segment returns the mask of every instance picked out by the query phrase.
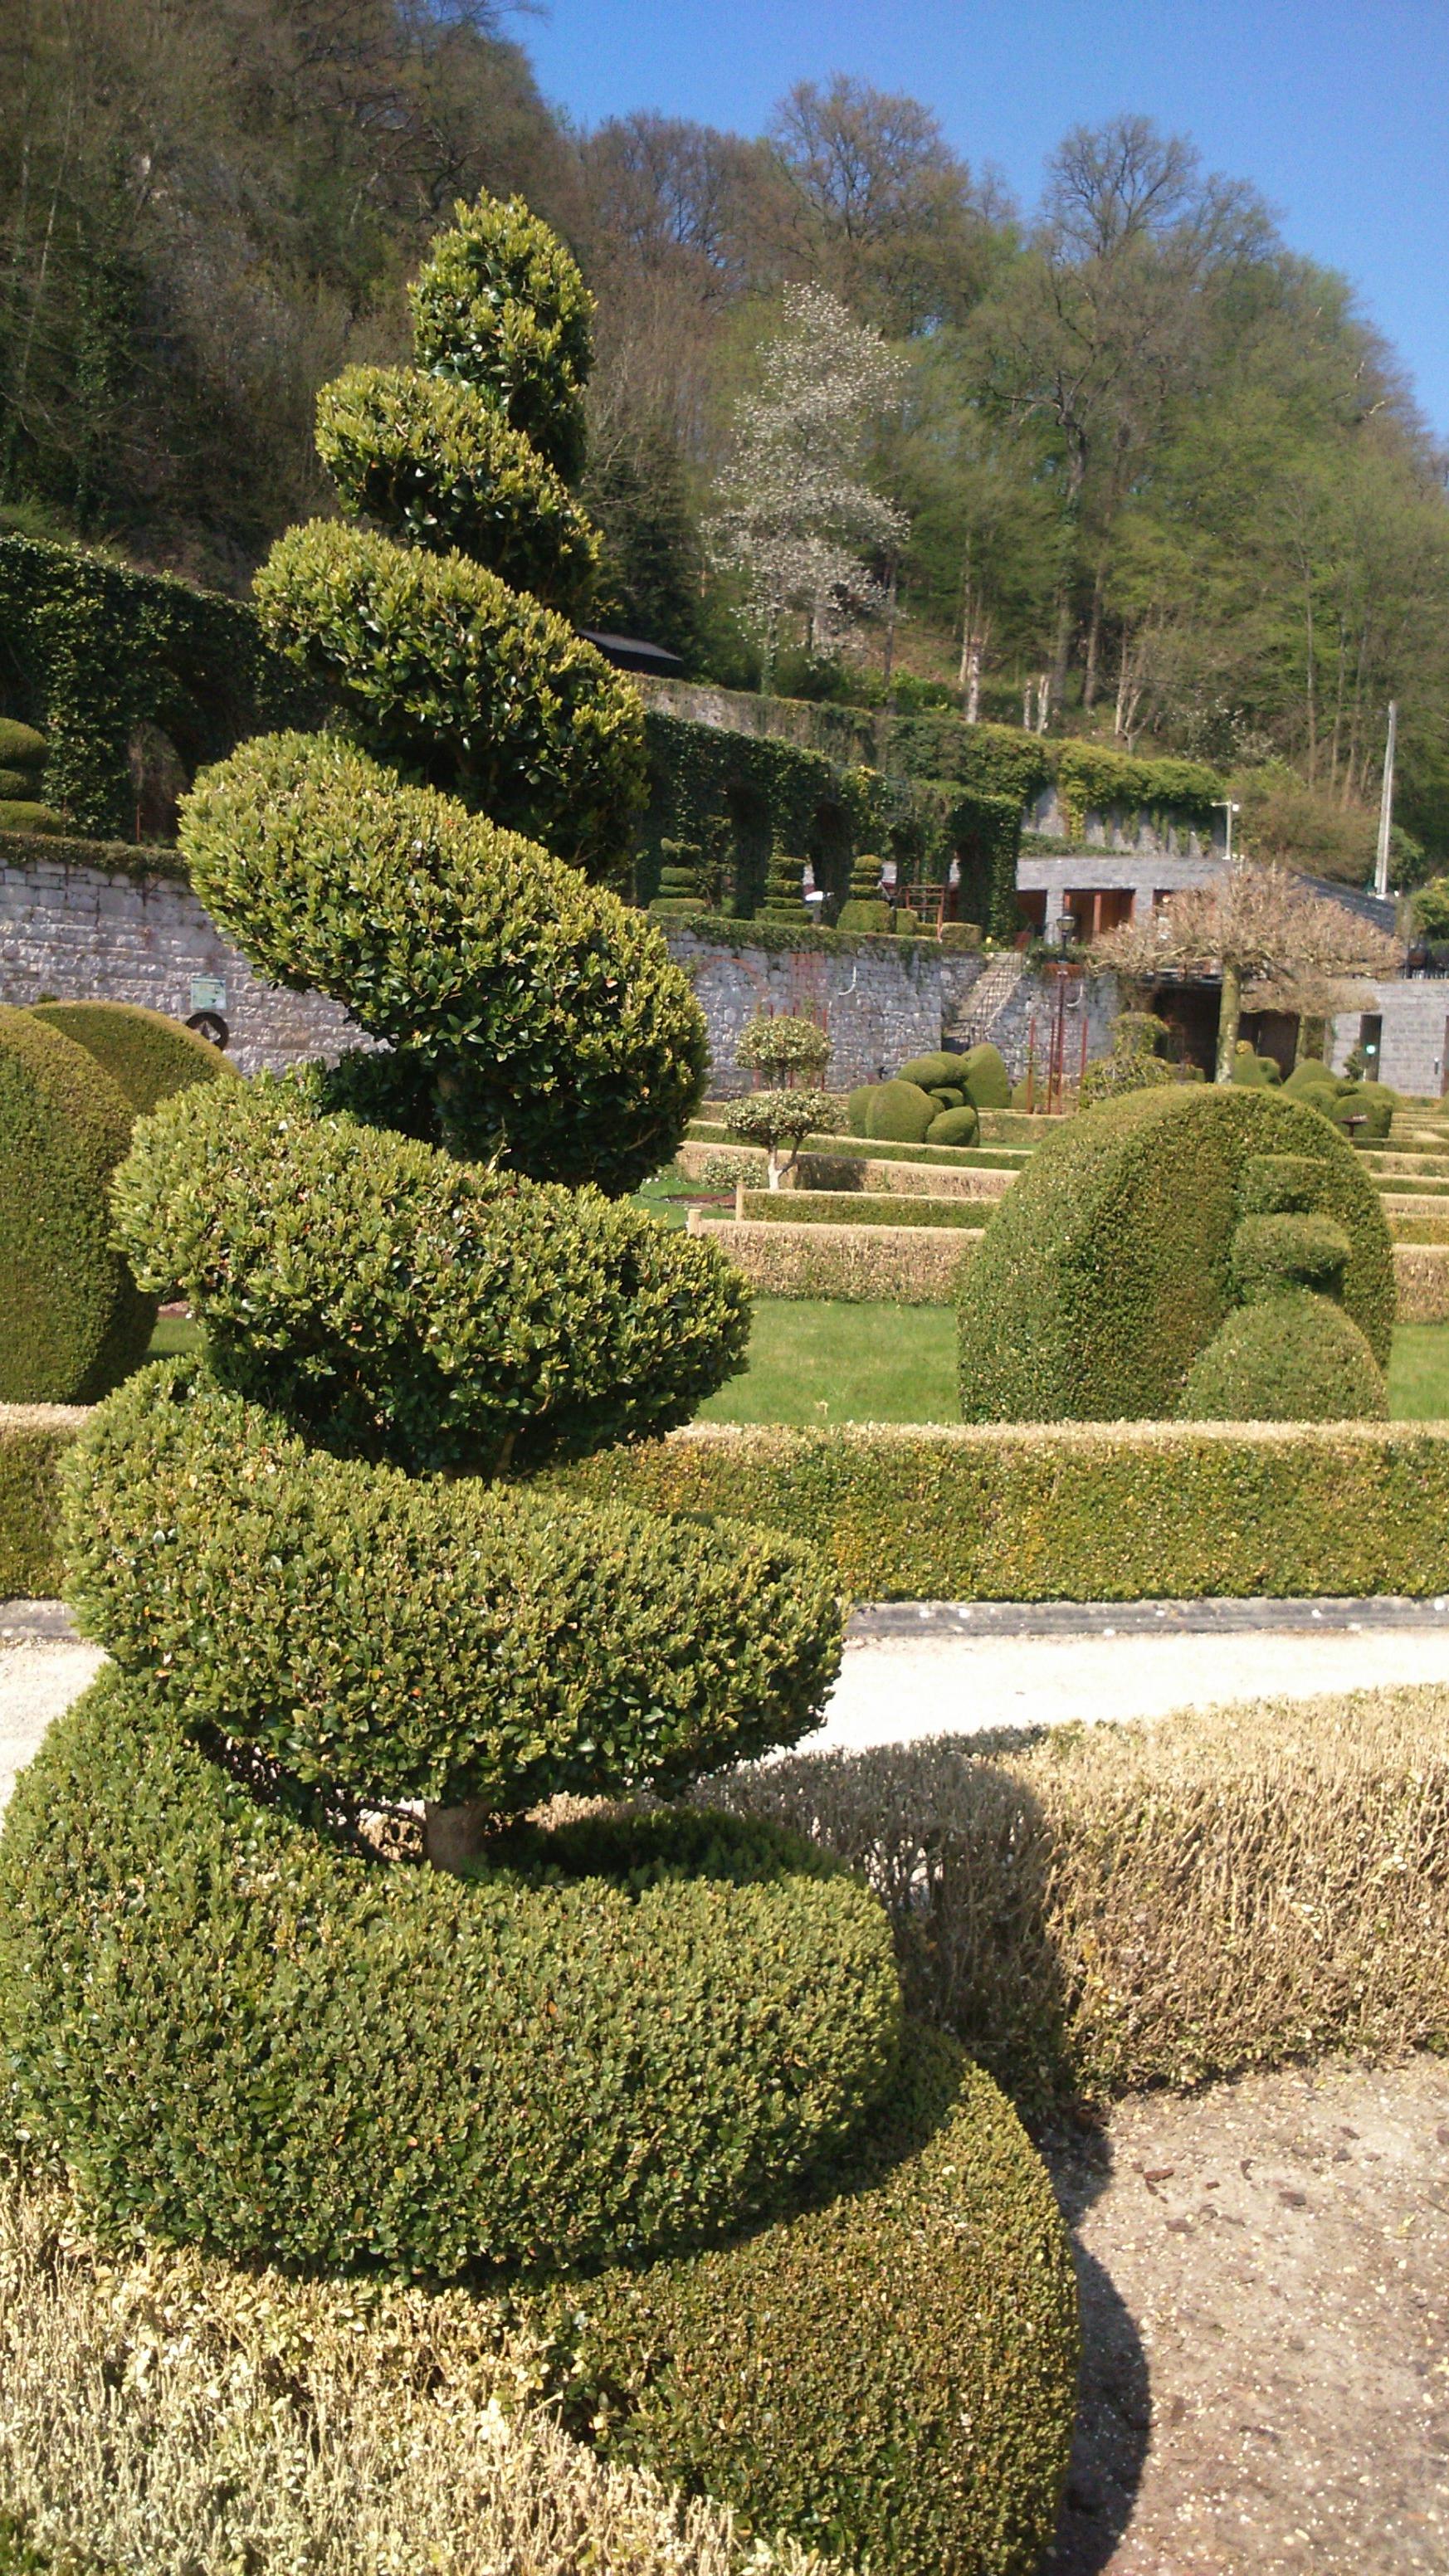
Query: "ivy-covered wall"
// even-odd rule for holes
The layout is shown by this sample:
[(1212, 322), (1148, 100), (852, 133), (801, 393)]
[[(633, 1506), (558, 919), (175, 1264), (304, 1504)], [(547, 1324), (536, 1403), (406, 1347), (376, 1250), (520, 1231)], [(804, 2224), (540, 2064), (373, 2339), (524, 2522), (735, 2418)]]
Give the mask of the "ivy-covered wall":
[(293, 669), (265, 646), (251, 607), (165, 577), (143, 574), (69, 547), (17, 536), (0, 538), (0, 711), (35, 724), (48, 736), (45, 801), (64, 811), (78, 832), (106, 839), (134, 840), (137, 804), (131, 752), (140, 728), (155, 727), (169, 739), (188, 775), (250, 732), (317, 720), (318, 706)]

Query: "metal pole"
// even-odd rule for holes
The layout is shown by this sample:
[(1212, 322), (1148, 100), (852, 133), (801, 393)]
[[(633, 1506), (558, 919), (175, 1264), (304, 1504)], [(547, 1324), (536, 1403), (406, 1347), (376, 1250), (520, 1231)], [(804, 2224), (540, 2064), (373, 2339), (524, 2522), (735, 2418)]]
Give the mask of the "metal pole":
[(1388, 707), (1387, 737), (1382, 787), (1374, 891), (1382, 900), (1389, 895), (1389, 865), (1396, 748), (1397, 704), (1391, 701)]

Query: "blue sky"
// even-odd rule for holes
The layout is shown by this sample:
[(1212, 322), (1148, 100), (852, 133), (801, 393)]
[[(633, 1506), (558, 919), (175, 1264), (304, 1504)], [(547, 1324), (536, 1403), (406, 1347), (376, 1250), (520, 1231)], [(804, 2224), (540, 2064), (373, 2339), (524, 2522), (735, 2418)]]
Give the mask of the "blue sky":
[(756, 133), (791, 82), (842, 70), (883, 88), (909, 91), (934, 109), (954, 146), (972, 163), (995, 163), (1020, 199), (1033, 199), (1045, 155), (1068, 126), (1130, 109), (1194, 136), (1209, 167), (1252, 180), (1275, 207), (1289, 244), (1352, 278), (1364, 309), (1397, 347), (1434, 428), (1449, 439), (1449, 0), (1073, 0), (791, 0), (550, 0), (546, 17), (515, 20), (546, 96), (585, 123), (638, 106)]

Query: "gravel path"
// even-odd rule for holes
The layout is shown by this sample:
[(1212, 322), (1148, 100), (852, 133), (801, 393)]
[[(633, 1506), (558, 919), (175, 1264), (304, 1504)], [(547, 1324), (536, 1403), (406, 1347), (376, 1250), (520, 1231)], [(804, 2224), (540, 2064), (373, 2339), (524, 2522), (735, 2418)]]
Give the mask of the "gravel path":
[(18, 1644), (0, 1649), (0, 1809), (7, 1802), (17, 1772), (33, 1755), (46, 1728), (90, 1682), (104, 1659), (99, 1648), (75, 1641)]

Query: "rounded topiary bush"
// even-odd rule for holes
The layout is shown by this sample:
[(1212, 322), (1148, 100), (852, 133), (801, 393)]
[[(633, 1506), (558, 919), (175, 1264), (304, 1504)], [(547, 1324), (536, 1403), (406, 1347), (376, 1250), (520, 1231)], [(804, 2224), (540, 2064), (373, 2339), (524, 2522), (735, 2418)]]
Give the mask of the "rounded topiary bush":
[(1317, 1176), (1316, 1211), (1348, 1235), (1342, 1301), (1380, 1365), (1387, 1357), (1395, 1306), (1392, 1247), (1379, 1198), (1353, 1150), (1313, 1109), (1274, 1093), (1244, 1086), (1174, 1087), (1102, 1104), (1045, 1139), (1001, 1204), (963, 1281), (959, 1307), (960, 1393), (966, 1420), (1114, 1419), (1175, 1414), (1192, 1364), (1217, 1331), (1234, 1300), (1231, 1261), (1245, 1167), (1261, 1156), (1310, 1160)]
[(1333, 1295), (1339, 1294), (1352, 1246), (1344, 1228), (1325, 1216), (1308, 1213), (1257, 1213), (1241, 1218), (1234, 1233), (1231, 1252), (1231, 1283), (1244, 1305), (1276, 1297), (1288, 1286), (1302, 1286)]
[(130, 1143), (131, 1111), (119, 1088), (89, 1052), (27, 1012), (0, 1006), (0, 1401), (89, 1403), (133, 1370), (144, 1355), (155, 1323), (156, 1301), (142, 1294), (123, 1257), (112, 1246), (108, 1193), (111, 1176)]
[(1388, 1418), (1388, 1401), (1382, 1373), (1362, 1329), (1330, 1298), (1290, 1287), (1231, 1312), (1191, 1368), (1177, 1409), (1184, 1420), (1328, 1421)]
[(530, 1176), (627, 1192), (667, 1160), (703, 1087), (708, 1048), (702, 1012), (658, 932), (641, 916), (528, 842), (432, 791), (409, 788), (344, 740), (283, 734), (246, 745), (202, 777), (183, 811), (180, 838), (198, 896), (260, 971), (289, 987), (332, 993), (372, 1037), (409, 1052), (437, 1132), (457, 1150), (502, 1158)]
[[(427, 1472), (519, 1472), (676, 1427), (746, 1361), (749, 1294), (738, 1273), (709, 1242), (667, 1233), (645, 1209), (464, 1164), (431, 1145), (314, 1109), (302, 1083), (262, 1081), (186, 1094), (145, 1124), (114, 1185), (115, 1225), (138, 1278), (159, 1295), (184, 1295), (207, 1332), (212, 1373), (229, 1388), (275, 1407), (330, 1448)], [(562, 1267), (574, 1284), (566, 1300), (552, 1293)]]
[(873, 1087), (866, 1105), (866, 1133), (869, 1138), (895, 1142), (923, 1142), (938, 1109), (930, 1094), (914, 1083), (898, 1078)]
[(300, 1776), (382, 1801), (417, 1798), (514, 1814), (552, 1795), (664, 1790), (808, 1732), (839, 1668), (839, 1616), (829, 1575), (806, 1548), (775, 1532), (589, 1505), (546, 1489), (369, 1472), (305, 1444), (270, 1413), (223, 1394), (189, 1362), (148, 1370), (96, 1416), (67, 1460), (69, 1591), (83, 1627), (187, 1721), (254, 1743)]
[(975, 1143), (979, 1130), (979, 1120), (975, 1108), (968, 1105), (945, 1109), (932, 1120), (926, 1131), (926, 1142), (935, 1145), (966, 1147)]
[(237, 1070), (217, 1048), (179, 1022), (143, 1006), (95, 1001), (78, 1001), (33, 1005), (31, 1014), (89, 1052), (118, 1085), (135, 1115), (143, 1115), (177, 1092), (195, 1084), (238, 1081)]
[(574, 1876), (565, 1835), (463, 1878), (400, 1861), (384, 1866), (280, 1797), (260, 1801), (116, 1675), (105, 1675), (50, 1734), (17, 1790), (0, 1853), (0, 1988), (5, 2128), (49, 2137), (102, 2213), (233, 2254), (454, 2275), (479, 2265), (559, 2266), (693, 2241), (785, 2204), (805, 2171), (847, 2140), (889, 2080), (898, 2050), (899, 1997), (885, 1917), (867, 1892), (786, 1836), (717, 1820), (712, 1845), (690, 1819), (673, 1863), (670, 1819), (646, 1820), (602, 1853), (608, 1876)]
[(963, 1056), (942, 1052), (936, 1052), (913, 1059), (900, 1066), (896, 1078), (932, 1093), (946, 1085), (954, 1085), (962, 1072), (964, 1061)]
[(952, 1061), (956, 1068), (956, 1078), (963, 1083), (970, 1101), (978, 1110), (1010, 1107), (1011, 1083), (1004, 1058), (993, 1044), (983, 1043), (971, 1047)]
[(911, 2030), (890, 2117), (836, 2166), (836, 2196), (737, 2244), (563, 2286), (540, 2309), (560, 2355), (559, 2384), (566, 2408), (610, 2454), (649, 2465), (666, 2482), (726, 2499), (762, 2537), (782, 2528), (829, 2558), (919, 2576), (1033, 2576), (1054, 2529), (1075, 2409), (1078, 2334), (1070, 2255), (1046, 2176), (1003, 2095), (948, 2039)]

